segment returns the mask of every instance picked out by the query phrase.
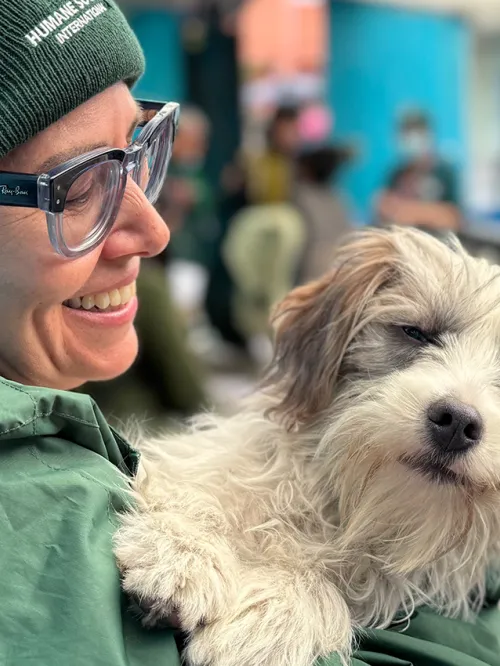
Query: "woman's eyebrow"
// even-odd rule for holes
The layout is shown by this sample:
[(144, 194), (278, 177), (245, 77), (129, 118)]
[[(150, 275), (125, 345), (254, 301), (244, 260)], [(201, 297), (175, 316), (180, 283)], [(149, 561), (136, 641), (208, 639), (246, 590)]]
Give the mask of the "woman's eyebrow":
[[(62, 151), (52, 156), (36, 167), (35, 172), (38, 173), (45, 173), (53, 168), (74, 158), (99, 149), (109, 148), (108, 144), (101, 142), (98, 143), (75, 147), (66, 151)], [(143, 108), (138, 104), (136, 104), (136, 112), (127, 135), (127, 141), (130, 141), (136, 128), (142, 121)]]
[(134, 132), (138, 126), (143, 120), (143, 110), (140, 104), (136, 102), (136, 115), (134, 119), (131, 124), (129, 131), (127, 135), (127, 141), (130, 142), (133, 136)]
[(107, 146), (101, 142), (99, 143), (86, 145), (82, 146), (80, 145), (66, 151), (62, 151), (52, 156), (35, 168), (35, 172), (40, 174), (45, 173), (69, 160), (101, 148), (106, 148)]

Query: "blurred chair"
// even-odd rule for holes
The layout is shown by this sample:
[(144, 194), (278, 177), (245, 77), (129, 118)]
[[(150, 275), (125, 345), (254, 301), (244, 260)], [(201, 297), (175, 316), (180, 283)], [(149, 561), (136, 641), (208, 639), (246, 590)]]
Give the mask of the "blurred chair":
[(251, 206), (237, 214), (231, 224), (222, 249), (224, 260), (234, 284), (232, 303), (234, 320), (238, 329), (247, 340), (255, 340), (256, 336), (268, 335), (270, 331), (269, 318), (271, 308), (278, 301), (294, 286), (306, 242), (306, 232), (303, 217), (291, 204), (270, 204), (272, 205)]

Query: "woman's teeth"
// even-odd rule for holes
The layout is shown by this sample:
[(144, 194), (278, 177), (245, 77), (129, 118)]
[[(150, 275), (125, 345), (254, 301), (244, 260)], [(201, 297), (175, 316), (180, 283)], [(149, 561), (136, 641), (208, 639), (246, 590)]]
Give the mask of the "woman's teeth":
[(63, 304), (74, 309), (81, 309), (90, 310), (94, 308), (101, 311), (125, 305), (136, 295), (136, 283), (134, 282), (129, 285), (107, 292), (90, 295), (86, 295), (82, 297), (77, 297), (70, 299)]

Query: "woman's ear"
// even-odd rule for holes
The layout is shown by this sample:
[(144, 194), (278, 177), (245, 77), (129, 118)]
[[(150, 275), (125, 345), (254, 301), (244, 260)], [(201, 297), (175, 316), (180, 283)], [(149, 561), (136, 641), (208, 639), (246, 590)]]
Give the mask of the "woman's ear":
[(276, 307), (273, 317), (275, 332), (275, 354), (265, 385), (276, 387), (280, 398), (280, 404), (272, 411), (284, 419), (290, 428), (309, 422), (328, 408), (335, 394), (335, 390), (343, 360), (348, 346), (364, 324), (363, 317), (366, 306), (378, 291), (386, 285), (397, 270), (398, 254), (394, 240), (397, 232), (389, 230), (368, 229), (353, 234), (336, 252), (333, 270), (318, 280), (295, 289)]

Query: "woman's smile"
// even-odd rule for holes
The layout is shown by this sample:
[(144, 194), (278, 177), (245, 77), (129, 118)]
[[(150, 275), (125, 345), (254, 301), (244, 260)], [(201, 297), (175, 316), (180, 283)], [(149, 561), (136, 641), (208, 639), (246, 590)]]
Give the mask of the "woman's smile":
[(137, 312), (138, 304), (136, 293), (136, 281), (122, 287), (95, 294), (88, 294), (81, 297), (74, 297), (63, 303), (66, 315), (70, 317), (77, 317), (82, 323), (86, 321), (94, 325), (120, 326), (132, 323)]

